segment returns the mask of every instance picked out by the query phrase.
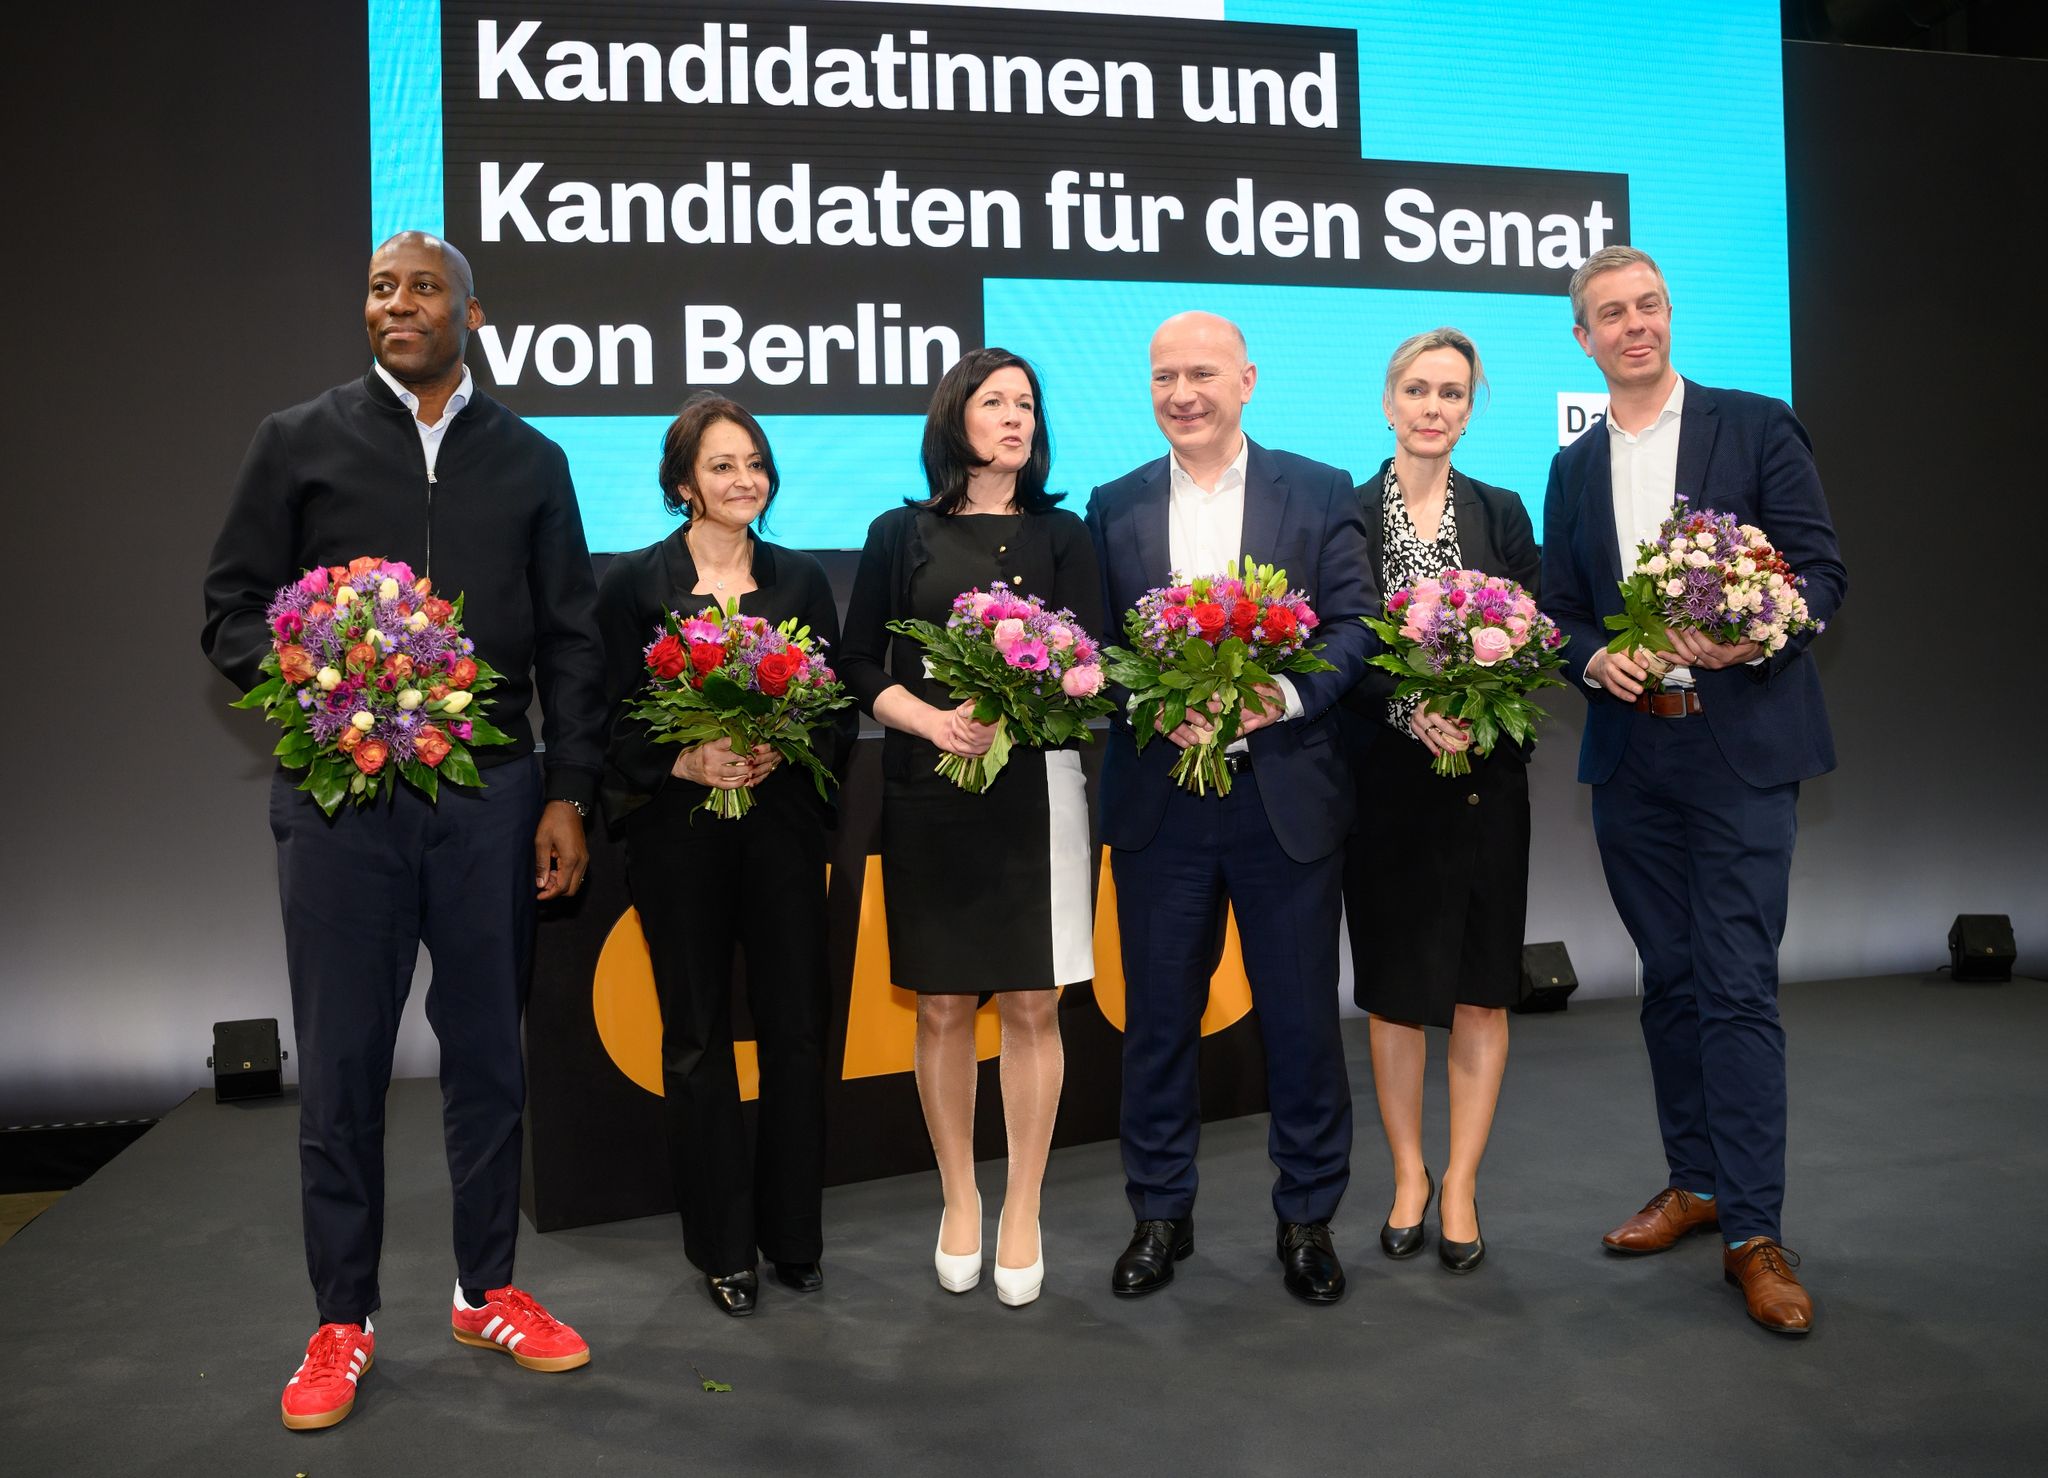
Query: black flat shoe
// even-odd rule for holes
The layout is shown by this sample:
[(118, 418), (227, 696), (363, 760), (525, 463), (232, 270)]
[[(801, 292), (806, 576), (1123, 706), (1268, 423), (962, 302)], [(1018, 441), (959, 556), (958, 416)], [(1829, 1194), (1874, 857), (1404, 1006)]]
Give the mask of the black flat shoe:
[(799, 1292), (814, 1292), (821, 1289), (824, 1281), (820, 1264), (814, 1261), (806, 1262), (793, 1262), (775, 1261), (773, 1265), (777, 1280), (785, 1286)]
[[(1482, 1235), (1469, 1242), (1459, 1242), (1443, 1237), (1440, 1230), (1438, 1249), (1440, 1262), (1446, 1270), (1455, 1274), (1464, 1274), (1475, 1270), (1483, 1261), (1486, 1249)], [(1478, 1217), (1475, 1197), (1474, 1210), (1476, 1224)]]
[(1125, 1251), (1117, 1258), (1112, 1275), (1112, 1293), (1122, 1297), (1136, 1297), (1156, 1291), (1173, 1281), (1175, 1262), (1190, 1256), (1194, 1249), (1192, 1216), (1178, 1219), (1154, 1219), (1138, 1221)]
[(728, 1315), (739, 1318), (749, 1315), (755, 1310), (758, 1288), (758, 1276), (753, 1268), (722, 1277), (708, 1274), (704, 1278), (708, 1293), (715, 1305)]
[(1328, 1223), (1282, 1223), (1278, 1226), (1276, 1251), (1283, 1267), (1283, 1284), (1289, 1293), (1306, 1302), (1317, 1304), (1331, 1304), (1341, 1299), (1345, 1290), (1345, 1276), (1333, 1248)]
[(1385, 1256), (1391, 1259), (1400, 1260), (1412, 1257), (1422, 1249), (1426, 1239), (1423, 1223), (1429, 1205), (1435, 1194), (1433, 1178), (1425, 1167), (1427, 1189), (1423, 1214), (1413, 1226), (1396, 1228), (1389, 1222), (1383, 1224), (1379, 1235), (1380, 1245)]

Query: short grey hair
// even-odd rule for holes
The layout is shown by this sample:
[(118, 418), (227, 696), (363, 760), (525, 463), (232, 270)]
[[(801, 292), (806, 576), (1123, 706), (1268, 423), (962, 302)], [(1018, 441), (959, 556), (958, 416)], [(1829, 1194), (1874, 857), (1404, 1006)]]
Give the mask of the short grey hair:
[(1422, 354), (1438, 349), (1450, 349), (1460, 354), (1466, 361), (1470, 370), (1471, 389), (1475, 397), (1487, 384), (1479, 353), (1470, 337), (1454, 327), (1444, 326), (1408, 337), (1397, 346), (1388, 362), (1384, 381), (1383, 396), (1391, 396), (1396, 381)]
[(1586, 327), (1586, 290), (1592, 279), (1605, 273), (1639, 264), (1648, 266), (1657, 277), (1668, 305), (1670, 294), (1662, 273), (1655, 260), (1646, 252), (1633, 246), (1608, 246), (1595, 252), (1572, 275), (1568, 286), (1574, 323)]

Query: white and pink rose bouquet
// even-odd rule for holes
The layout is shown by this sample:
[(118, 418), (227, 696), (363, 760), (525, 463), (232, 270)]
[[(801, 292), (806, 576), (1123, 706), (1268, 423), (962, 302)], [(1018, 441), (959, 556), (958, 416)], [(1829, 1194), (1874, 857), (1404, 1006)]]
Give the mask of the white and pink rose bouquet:
[(1288, 590), (1285, 570), (1232, 559), (1223, 574), (1185, 579), (1147, 592), (1123, 620), (1128, 647), (1108, 649), (1110, 678), (1131, 692), (1130, 717), (1138, 747), (1181, 726), (1190, 712), (1211, 714), (1214, 726), (1207, 741), (1187, 747), (1173, 765), (1172, 779), (1195, 794), (1229, 794), (1232, 779), (1223, 754), (1239, 734), (1242, 711), (1267, 712), (1269, 704), (1254, 688), (1269, 687), (1277, 674), (1336, 670), (1306, 644), (1319, 619), (1301, 592)]
[(1824, 623), (1812, 618), (1801, 590), (1805, 584), (1757, 527), (1710, 509), (1691, 510), (1683, 494), (1654, 537), (1638, 545), (1635, 569), (1621, 582), (1624, 611), (1605, 619), (1605, 626), (1617, 632), (1606, 648), (1612, 652), (1670, 653), (1669, 628), (1693, 629), (1724, 645), (1754, 640), (1767, 655), (1781, 650), (1792, 635), (1824, 629)]
[[(1553, 675), (1562, 666), (1565, 637), (1517, 582), (1474, 570), (1457, 569), (1418, 581), (1388, 596), (1384, 618), (1363, 618), (1388, 649), (1370, 663), (1400, 677), (1395, 699), (1419, 696), (1425, 709), (1470, 723), (1473, 752), (1488, 755), (1502, 734), (1525, 744), (1544, 712), (1526, 696), (1537, 688), (1564, 685)], [(1441, 777), (1468, 774), (1471, 767), (1467, 751), (1438, 754), (1431, 767)]]
[(927, 675), (946, 686), (955, 699), (975, 702), (975, 719), (997, 729), (989, 749), (981, 756), (942, 755), (935, 769), (968, 792), (985, 792), (1006, 764), (1015, 743), (1052, 748), (1076, 739), (1089, 740), (1088, 721), (1110, 713), (1099, 646), (1068, 609), (1050, 609), (1038, 598), (995, 588), (966, 590), (955, 598), (945, 626), (917, 620), (891, 622), (889, 630), (916, 640), (924, 650)]
[(488, 693), (501, 676), (480, 658), (462, 629), (463, 599), (446, 600), (402, 562), (367, 556), (340, 565), (313, 568), (275, 593), (265, 612), (273, 643), (261, 666), (269, 677), (232, 706), (260, 709), (284, 731), (273, 751), (285, 768), (307, 771), (300, 785), (330, 817), (345, 800), (359, 804), (390, 794), (398, 777), (434, 801), (441, 782), (482, 787), (471, 749), (511, 741), (483, 716)]

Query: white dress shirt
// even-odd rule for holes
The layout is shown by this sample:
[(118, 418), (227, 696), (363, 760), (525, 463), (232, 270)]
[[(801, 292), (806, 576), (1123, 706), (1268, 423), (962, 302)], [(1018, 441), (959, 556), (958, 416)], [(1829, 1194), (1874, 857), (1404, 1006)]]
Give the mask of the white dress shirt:
[(412, 414), (419, 434), (429, 479), (434, 477), (440, 447), (447, 428), (455, 417), (467, 404), (473, 393), (473, 379), (468, 366), (464, 364), (459, 386), (447, 403), (439, 421), (429, 424), (418, 419), (419, 397), (401, 383), (379, 362), (373, 359), (373, 368)]
[[(1616, 424), (1610, 408), (1607, 421), (1614, 519), (1623, 573), (1634, 571), (1638, 544), (1653, 538), (1674, 509), (1678, 455), (1685, 384), (1680, 376), (1656, 418), (1640, 432), (1630, 433)], [(1694, 678), (1689, 667), (1673, 665), (1664, 681), (1667, 686), (1691, 686)]]
[[(1241, 558), (1249, 441), (1241, 436), (1236, 457), (1216, 476), (1214, 487), (1205, 489), (1170, 453), (1169, 556), (1173, 573), (1180, 576), (1221, 575), (1230, 560)], [(1296, 719), (1305, 712), (1291, 681), (1284, 674), (1275, 674), (1275, 682), (1285, 698), (1284, 719)], [(1242, 752), (1248, 741), (1235, 740), (1225, 752)]]

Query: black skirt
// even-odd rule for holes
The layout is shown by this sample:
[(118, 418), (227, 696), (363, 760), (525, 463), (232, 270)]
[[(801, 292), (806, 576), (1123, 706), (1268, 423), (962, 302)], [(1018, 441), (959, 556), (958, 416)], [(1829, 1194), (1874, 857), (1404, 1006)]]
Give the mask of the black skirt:
[(1346, 849), (1345, 904), (1354, 968), (1354, 999), (1362, 1009), (1391, 1020), (1450, 1027), (1456, 1004), (1506, 1008), (1518, 998), (1527, 906), (1530, 823), (1526, 764), (1505, 742), (1492, 756), (1472, 758), (1472, 773), (1459, 777), (1437, 777), (1428, 750), (1408, 736), (1382, 730), (1357, 763), (1359, 823)]

